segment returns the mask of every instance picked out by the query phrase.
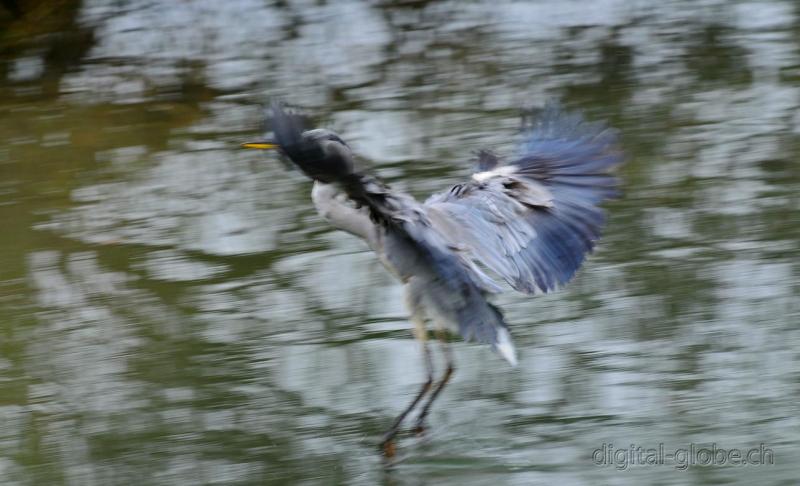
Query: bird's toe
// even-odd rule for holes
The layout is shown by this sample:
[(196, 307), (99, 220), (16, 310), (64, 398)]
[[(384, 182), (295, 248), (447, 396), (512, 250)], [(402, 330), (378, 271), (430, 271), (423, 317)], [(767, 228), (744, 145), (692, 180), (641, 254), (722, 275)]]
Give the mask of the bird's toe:
[(381, 448), (385, 457), (389, 458), (393, 458), (396, 454), (396, 449), (395, 444), (393, 439), (386, 439), (381, 444)]

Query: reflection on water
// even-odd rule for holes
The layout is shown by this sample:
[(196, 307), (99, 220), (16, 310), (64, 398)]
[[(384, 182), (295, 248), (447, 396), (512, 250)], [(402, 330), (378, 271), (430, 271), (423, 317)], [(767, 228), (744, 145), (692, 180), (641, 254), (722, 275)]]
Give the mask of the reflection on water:
[[(0, 219), (0, 477), (9, 484), (231, 484), (276, 482), (442, 484), (655, 484), (720, 483), (792, 484), (800, 458), (798, 253), (800, 238), (800, 13), (793, 1), (559, 2), (298, 2), (212, 1), (166, 2), (21, 2), (22, 18), (0, 10)], [(484, 146), (511, 150), (518, 107), (556, 97), (620, 128), (627, 155), (624, 198), (609, 205), (611, 221), (600, 249), (568, 290), (535, 299), (510, 294), (500, 297), (520, 350), (521, 366), (514, 371), (484, 347), (455, 343), (458, 373), (432, 414), (429, 437), (399, 442), (404, 459), (386, 476), (375, 448), (380, 433), (416, 390), (422, 372), (397, 287), (359, 241), (331, 230), (311, 209), (308, 182), (273, 161), (237, 150), (237, 142), (257, 136), (263, 104), (273, 96), (289, 98), (338, 131), (392, 183), (421, 197), (464, 177), (470, 152)], [(625, 472), (592, 464), (592, 452), (604, 443), (675, 449), (691, 443), (729, 448), (772, 447), (776, 464), (758, 467), (634, 467)]]

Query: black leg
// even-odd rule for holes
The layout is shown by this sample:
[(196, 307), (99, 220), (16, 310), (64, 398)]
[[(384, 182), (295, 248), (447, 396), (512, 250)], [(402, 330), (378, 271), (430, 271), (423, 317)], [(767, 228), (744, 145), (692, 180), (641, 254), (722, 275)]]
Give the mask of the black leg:
[(422, 344), (427, 375), (427, 379), (414, 399), (402, 413), (397, 417), (389, 430), (384, 434), (383, 439), (380, 445), (387, 457), (393, 457), (395, 451), (393, 439), (399, 431), (400, 426), (405, 418), (416, 406), (430, 389), (433, 383), (433, 368), (431, 356), (427, 344), (424, 340)]
[(454, 366), (454, 362), (449, 345), (446, 340), (446, 336), (443, 332), (439, 332), (439, 338), (441, 341), (442, 348), (446, 361), (446, 370), (442, 378), (433, 391), (430, 397), (423, 407), (416, 421), (415, 432), (419, 434), (423, 433), (425, 429), (425, 419), (434, 401), (448, 382), (451, 376), (455, 370)]

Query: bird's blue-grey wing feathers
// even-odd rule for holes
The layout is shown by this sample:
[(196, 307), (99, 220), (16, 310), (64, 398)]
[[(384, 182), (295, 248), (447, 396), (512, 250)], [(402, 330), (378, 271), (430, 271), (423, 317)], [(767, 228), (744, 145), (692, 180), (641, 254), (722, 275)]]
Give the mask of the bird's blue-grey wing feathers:
[(622, 155), (617, 146), (616, 134), (602, 124), (586, 122), (579, 113), (565, 112), (556, 105), (548, 105), (534, 122), (525, 127), (517, 158), (505, 165), (498, 165), (487, 171), (474, 174), (472, 181), (431, 197), (426, 203), (426, 210), (434, 226), (453, 243), (464, 246), (473, 258), (506, 279), (516, 289), (527, 293), (551, 291), (570, 280), (594, 246), (605, 220), (604, 212), (598, 205), (617, 194), (617, 178), (607, 172), (622, 161)]
[(407, 218), (403, 217), (388, 229), (386, 236), (386, 254), (390, 260), (403, 259), (402, 264), (396, 266), (409, 270), (414, 277), (422, 280), (429, 304), (443, 324), (456, 326), (460, 335), (466, 340), (491, 344), (511, 365), (516, 365), (516, 356), (509, 332), (501, 312), (487, 300), (481, 284), (463, 263), (442, 237), (430, 227), (427, 220), (421, 212)]
[(352, 197), (369, 208), (371, 217), (386, 230), (383, 236), (384, 254), (403, 280), (415, 279), (424, 291), (428, 304), (443, 324), (457, 327), (459, 334), (467, 340), (474, 340), (489, 344), (514, 366), (516, 362), (515, 352), (503, 315), (485, 298), (486, 282), (463, 259), (453, 247), (432, 225), (421, 205), (408, 196), (392, 192), (377, 179), (363, 174), (354, 174), (351, 183), (345, 186)]

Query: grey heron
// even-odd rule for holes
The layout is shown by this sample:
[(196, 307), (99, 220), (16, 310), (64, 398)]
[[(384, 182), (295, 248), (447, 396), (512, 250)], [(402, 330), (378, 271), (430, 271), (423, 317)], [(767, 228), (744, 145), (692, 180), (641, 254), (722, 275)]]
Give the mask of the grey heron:
[[(416, 338), (421, 344), (427, 378), (418, 393), (385, 433), (381, 445), (386, 455), (394, 455), (394, 439), (407, 415), (429, 394), (417, 417), (416, 430), (421, 432), (431, 406), (454, 372), (454, 361), (444, 333), (454, 331), (466, 339), (488, 344), (514, 367), (518, 361), (509, 330), (500, 310), (486, 298), (502, 289), (495, 280), (500, 277), (518, 291), (529, 294), (549, 292), (569, 282), (594, 246), (606, 218), (601, 203), (617, 194), (617, 178), (609, 171), (623, 160), (615, 132), (602, 123), (586, 121), (580, 113), (564, 111), (556, 104), (549, 104), (535, 117), (524, 117), (518, 153), (504, 161), (491, 151), (478, 151), (477, 165), (470, 179), (420, 202), (411, 196), (395, 190), (359, 166), (351, 148), (335, 133), (324, 128), (308, 129), (300, 115), (286, 110), (280, 102), (271, 104), (271, 121), (274, 137), (271, 141), (244, 143), (243, 148), (276, 149), (313, 181), (312, 200), (319, 214), (336, 227), (365, 240), (385, 267), (404, 284), (407, 305)], [(446, 361), (446, 370), (436, 385), (428, 340), (428, 319), (436, 329)]]

